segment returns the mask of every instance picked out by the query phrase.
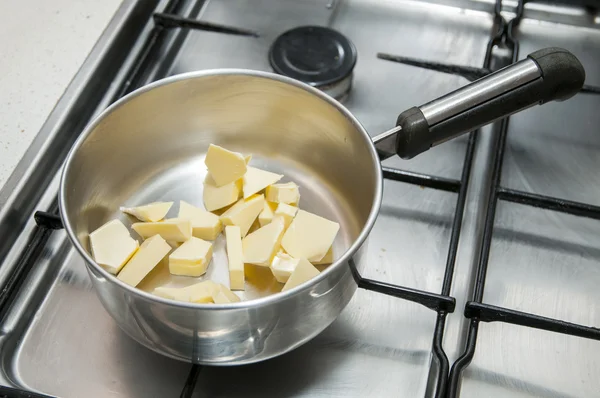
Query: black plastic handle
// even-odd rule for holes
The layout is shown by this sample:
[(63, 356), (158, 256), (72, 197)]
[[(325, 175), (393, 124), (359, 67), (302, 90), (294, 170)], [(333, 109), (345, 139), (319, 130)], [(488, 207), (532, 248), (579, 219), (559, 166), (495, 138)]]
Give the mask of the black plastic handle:
[(396, 125), (401, 127), (396, 137), (396, 152), (401, 158), (409, 159), (427, 150), (431, 147), (487, 124), (537, 104), (542, 104), (552, 100), (561, 101), (570, 98), (581, 89), (585, 80), (585, 71), (579, 60), (567, 50), (559, 48), (547, 48), (532, 53), (525, 59), (484, 77), (418, 108), (414, 107), (399, 115)]

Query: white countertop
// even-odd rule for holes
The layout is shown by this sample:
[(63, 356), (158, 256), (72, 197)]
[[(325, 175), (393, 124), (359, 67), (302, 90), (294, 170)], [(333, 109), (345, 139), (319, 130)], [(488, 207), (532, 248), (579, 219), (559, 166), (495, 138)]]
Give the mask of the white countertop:
[(87, 56), (120, 4), (122, 0), (43, 0), (15, 1), (0, 1), (0, 13), (3, 17), (3, 22), (0, 26), (0, 55), (2, 59), (0, 63), (0, 189), (6, 181)]

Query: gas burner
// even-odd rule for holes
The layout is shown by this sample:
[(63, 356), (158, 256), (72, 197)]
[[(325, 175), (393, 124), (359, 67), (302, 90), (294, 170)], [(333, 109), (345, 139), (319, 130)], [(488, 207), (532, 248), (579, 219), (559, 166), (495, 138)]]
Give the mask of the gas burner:
[(357, 52), (353, 43), (341, 33), (327, 27), (311, 26), (303, 26), (289, 30), (278, 37), (269, 50), (269, 60), (272, 67), (275, 72), (301, 81), (319, 89), (337, 100), (343, 99), (350, 90), (352, 83), (352, 74), (357, 58)]

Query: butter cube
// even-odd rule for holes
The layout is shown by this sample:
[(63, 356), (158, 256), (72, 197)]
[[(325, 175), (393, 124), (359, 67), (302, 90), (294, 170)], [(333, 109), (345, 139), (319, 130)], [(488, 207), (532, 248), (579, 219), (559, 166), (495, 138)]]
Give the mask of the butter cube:
[(217, 288), (217, 285), (214, 281), (206, 280), (186, 287), (180, 288), (158, 287), (153, 290), (153, 294), (168, 299), (187, 302), (202, 303), (209, 303), (213, 302), (213, 294)]
[(213, 302), (216, 304), (221, 304), (237, 302), (241, 301), (239, 297), (225, 286), (221, 284), (217, 284), (213, 291), (212, 296)]
[(230, 288), (233, 290), (245, 290), (244, 279), (244, 268), (242, 244), (240, 228), (237, 226), (225, 226), (226, 244), (230, 282)]
[(263, 209), (259, 215), (258, 217), (259, 223), (261, 227), (264, 226), (272, 221), (274, 214), (274, 212), (278, 204), (266, 201), (265, 201)]
[(229, 205), (235, 202), (240, 198), (242, 191), (242, 178), (218, 188), (212, 176), (209, 173), (205, 178), (203, 188), (203, 201), (207, 211), (212, 211), (220, 209)]
[(287, 229), (296, 215), (298, 208), (294, 206), (289, 205), (285, 203), (279, 203), (274, 213), (274, 217), (282, 217), (284, 221), (285, 228)]
[(300, 260), (292, 257), (288, 254), (282, 252), (278, 252), (272, 260), (270, 268), (276, 280), (281, 283), (286, 283), (293, 272), (298, 265)]
[(151, 272), (169, 252), (172, 247), (159, 235), (154, 235), (143, 242), (139, 249), (121, 271), (117, 276), (118, 279), (134, 287), (138, 285), (147, 274)]
[(214, 281), (207, 280), (202, 282), (183, 288), (186, 289), (186, 294), (188, 294), (188, 301), (195, 303), (208, 303), (213, 302), (213, 295), (217, 285)]
[(272, 260), (280, 247), (282, 237), (284, 230), (284, 220), (280, 217), (275, 217), (272, 222), (245, 237), (242, 241), (243, 253), (244, 262), (262, 266), (270, 266)]
[(330, 264), (334, 262), (333, 250), (333, 246), (331, 246), (328, 250), (324, 257), (319, 261), (315, 261), (311, 263), (314, 265), (325, 265)]
[(157, 287), (151, 292), (155, 295), (163, 298), (180, 301), (189, 302), (189, 295), (185, 294), (182, 288), (163, 287)]
[(266, 200), (270, 202), (283, 203), (297, 205), (300, 198), (299, 189), (298, 185), (292, 182), (287, 183), (270, 185), (266, 190)]
[(247, 170), (246, 159), (242, 154), (230, 151), (219, 146), (211, 144), (208, 149), (207, 154), (205, 159), (205, 163), (216, 184), (217, 188), (233, 182), (243, 177)]
[(283, 236), (282, 245), (286, 252), (296, 258), (304, 258), (308, 260), (317, 262), (322, 260), (331, 246), (339, 229), (339, 224), (303, 210), (298, 210), (297, 214)]
[(211, 243), (195, 237), (192, 237), (171, 253), (169, 257), (169, 270), (171, 274), (176, 275), (190, 276), (197, 277), (203, 275), (206, 271), (212, 257), (212, 245)]
[(120, 220), (113, 220), (106, 223), (94, 231), (90, 235), (90, 245), (91, 253), (96, 263), (112, 274), (117, 274), (138, 249), (139, 245), (138, 241), (132, 238), (126, 226)]
[(263, 210), (264, 204), (264, 194), (252, 196), (246, 199), (241, 199), (234, 205), (221, 215), (221, 220), (224, 225), (235, 225), (240, 227), (241, 235), (243, 238), (247, 234), (254, 221), (258, 216), (259, 213)]
[(248, 232), (248, 234), (253, 232), (261, 228), (258, 218), (257, 217), (253, 223)]
[(283, 287), (282, 292), (293, 288), (315, 277), (320, 273), (318, 269), (311, 264), (308, 260), (304, 259), (300, 259), (298, 264)]
[(270, 185), (274, 184), (281, 179), (283, 175), (278, 174), (256, 168), (252, 167), (247, 167), (247, 171), (243, 178), (243, 197), (247, 198), (256, 193), (266, 188)]
[(157, 222), (141, 223), (134, 223), (131, 228), (138, 233), (141, 237), (145, 239), (158, 234), (168, 241), (183, 242), (187, 241), (192, 235), (192, 228), (191, 221), (188, 219), (173, 218)]
[(244, 157), (246, 164), (249, 164), (250, 160), (251, 162), (252, 156), (250, 153), (249, 155), (247, 155)]
[(184, 201), (180, 201), (180, 205), (178, 218), (183, 219), (190, 219), (192, 226), (192, 235), (195, 237), (206, 240), (215, 240), (222, 230), (222, 224), (219, 217), (209, 212), (194, 206)]
[(141, 221), (148, 222), (153, 222), (162, 220), (166, 215), (172, 206), (173, 202), (154, 202), (146, 205), (128, 208), (126, 207), (121, 207), (120, 210), (125, 213), (129, 214), (135, 217)]

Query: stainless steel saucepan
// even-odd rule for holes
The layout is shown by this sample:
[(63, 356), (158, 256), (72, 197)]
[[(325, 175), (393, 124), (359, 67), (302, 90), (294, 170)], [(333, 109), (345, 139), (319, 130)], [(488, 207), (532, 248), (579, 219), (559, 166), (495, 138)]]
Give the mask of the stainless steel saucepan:
[[(348, 264), (351, 258), (359, 271), (364, 270), (366, 241), (378, 213), (382, 195), (382, 174), (379, 160), (397, 153), (407, 159), (451, 138), (502, 117), (551, 100), (565, 100), (579, 91), (586, 75), (580, 62), (566, 50), (551, 48), (535, 52), (525, 59), (420, 107), (407, 110), (400, 115), (395, 128), (375, 138), (375, 145), (357, 119), (342, 105), (317, 90), (295, 80), (268, 73), (245, 70), (213, 70), (176, 75), (145, 86), (114, 103), (84, 130), (67, 157), (60, 188), (60, 213), (69, 236), (84, 260), (101, 302), (122, 329), (140, 343), (166, 356), (199, 364), (226, 365), (256, 362), (277, 356), (303, 344), (327, 327), (349, 302), (357, 287)], [(197, 282), (195, 278), (173, 277), (162, 264), (145, 279), (139, 289), (125, 285), (95, 263), (88, 249), (88, 234), (115, 216), (128, 225), (132, 222), (119, 212), (119, 207), (164, 200), (202, 204), (203, 159), (210, 142), (253, 156), (252, 164), (284, 175), (301, 186), (301, 207), (340, 223), (341, 228), (333, 248), (337, 260), (316, 278), (282, 294), (280, 285), (273, 281), (268, 268), (247, 267), (245, 301), (225, 305), (193, 304), (165, 300), (147, 292), (160, 285), (182, 286)], [(216, 240), (213, 261), (205, 277), (228, 284), (225, 251), (222, 240)]]

